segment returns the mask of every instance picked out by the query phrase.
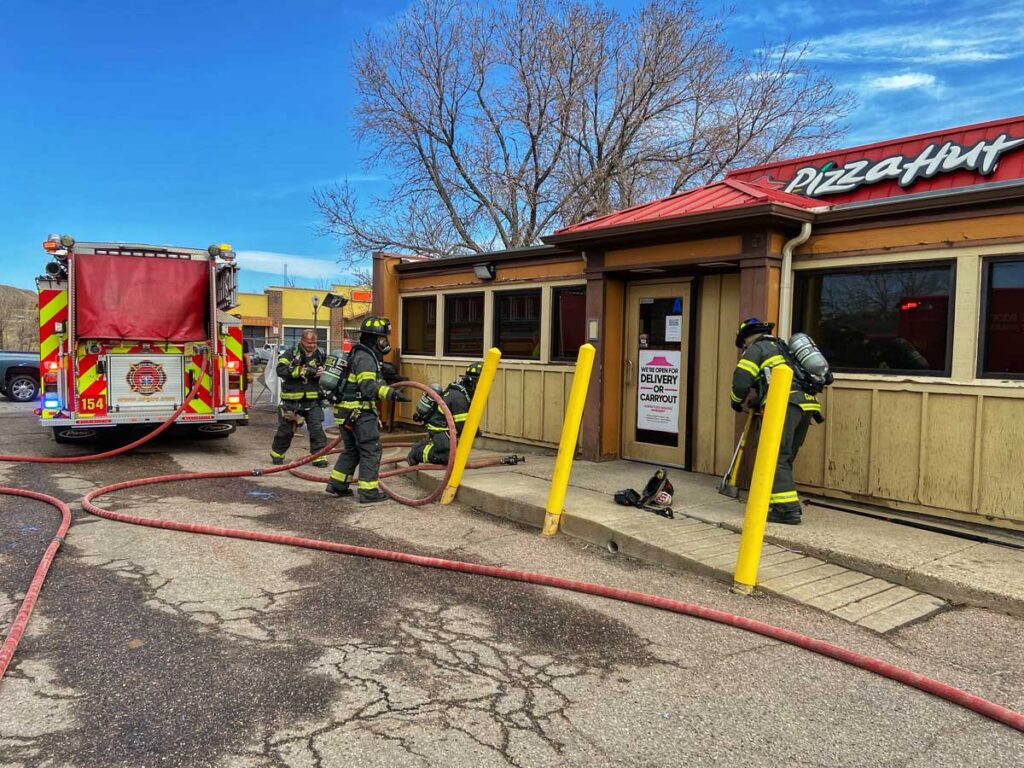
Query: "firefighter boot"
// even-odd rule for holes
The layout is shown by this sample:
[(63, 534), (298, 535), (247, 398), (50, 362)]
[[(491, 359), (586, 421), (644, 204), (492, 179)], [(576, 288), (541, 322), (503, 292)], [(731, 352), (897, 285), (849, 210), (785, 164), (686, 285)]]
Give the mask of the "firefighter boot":
[(358, 494), (358, 499), (360, 504), (364, 504), (375, 503), (388, 500), (388, 497), (378, 488), (365, 490), (361, 489)]
[(793, 509), (774, 505), (769, 507), (767, 518), (767, 522), (791, 525), (799, 525), (801, 521), (801, 512), (799, 508)]
[(353, 496), (353, 491), (349, 488), (336, 485), (332, 482), (331, 482), (326, 485), (325, 490), (326, 493), (340, 497), (349, 497)]
[(312, 466), (317, 467), (323, 468), (328, 466), (328, 460), (326, 456), (322, 456), (315, 459), (311, 462)]
[[(331, 478), (325, 488), (326, 493), (340, 497), (352, 497), (353, 491), (348, 487), (353, 475), (340, 471), (336, 468), (331, 473)], [(342, 460), (340, 456), (339, 463)]]

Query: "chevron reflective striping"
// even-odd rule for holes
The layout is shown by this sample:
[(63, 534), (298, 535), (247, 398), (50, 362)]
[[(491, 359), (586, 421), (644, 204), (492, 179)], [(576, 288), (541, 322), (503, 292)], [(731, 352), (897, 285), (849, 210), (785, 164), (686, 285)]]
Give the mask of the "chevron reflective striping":
[(40, 360), (46, 362), (58, 350), (60, 343), (60, 337), (56, 333), (48, 336), (40, 341)]
[(56, 319), (58, 314), (67, 310), (67, 291), (53, 291), (56, 295), (50, 299), (44, 304), (40, 303), (39, 318), (41, 326), (51, 321)]

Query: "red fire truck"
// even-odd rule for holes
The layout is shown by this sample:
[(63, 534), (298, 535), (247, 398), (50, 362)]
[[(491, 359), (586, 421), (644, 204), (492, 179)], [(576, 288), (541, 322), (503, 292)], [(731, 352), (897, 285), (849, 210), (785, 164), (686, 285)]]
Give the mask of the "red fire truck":
[(51, 428), (58, 443), (94, 436), (99, 429), (161, 423), (171, 416), (198, 381), (198, 392), (175, 421), (208, 436), (227, 435), (248, 418), (243, 382), (242, 322), (224, 311), (237, 305), (237, 267), (230, 244), (222, 244), (203, 249), (110, 242), (77, 242), (69, 235), (51, 235), (42, 246), (52, 258), (37, 281), (40, 330), (40, 423)]

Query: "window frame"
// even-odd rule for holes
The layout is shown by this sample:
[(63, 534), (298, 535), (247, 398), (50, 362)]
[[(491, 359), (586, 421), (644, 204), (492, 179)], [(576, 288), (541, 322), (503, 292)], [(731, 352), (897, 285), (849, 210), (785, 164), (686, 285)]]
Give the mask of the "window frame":
[[(465, 360), (478, 360), (482, 358), (487, 348), (487, 316), (488, 292), (484, 290), (463, 291), (442, 292), (438, 295), (443, 296), (443, 302), (441, 352), (441, 358), (447, 358)], [(482, 302), (481, 333), (481, 349), (479, 353), (471, 354), (463, 353), (454, 354), (449, 351), (449, 341), (450, 315), (448, 303), (449, 299), (472, 297), (479, 296)]]
[(956, 258), (943, 258), (917, 261), (882, 262), (872, 261), (868, 263), (819, 268), (815, 267), (798, 268), (794, 270), (792, 294), (791, 333), (799, 332), (796, 321), (799, 317), (803, 326), (803, 307), (798, 311), (798, 301), (801, 297), (798, 288), (798, 281), (804, 277), (870, 272), (881, 272), (945, 267), (950, 273), (949, 295), (946, 335), (946, 351), (943, 370), (925, 371), (910, 369), (864, 369), (830, 365), (832, 373), (868, 377), (903, 376), (922, 377), (932, 379), (952, 377), (952, 371), (957, 294), (958, 266)]
[[(441, 326), (442, 337), (440, 340), (443, 348), (444, 317), (441, 306), (445, 293), (426, 293), (400, 296), (400, 338), (401, 342), (400, 353), (402, 357), (432, 358), (437, 357), (439, 337), (437, 326)], [(428, 352), (407, 352), (405, 345), (407, 329), (406, 314), (406, 301), (430, 300), (434, 300), (435, 314), (435, 327), (434, 348)]]
[(582, 289), (584, 300), (584, 311), (582, 319), (583, 325), (583, 340), (581, 345), (588, 343), (586, 304), (587, 284), (585, 283), (557, 284), (549, 286), (547, 293), (550, 304), (548, 335), (549, 336), (548, 359), (548, 364), (575, 364), (578, 358), (578, 351), (574, 357), (556, 356), (555, 352), (556, 346), (555, 341), (558, 329), (556, 319), (557, 300), (556, 295), (559, 291), (574, 290)]
[[(491, 321), (491, 338), (492, 346), (500, 349), (499, 335), (498, 331), (500, 320), (498, 306), (499, 298), (529, 295), (536, 295), (538, 299), (537, 334), (538, 346), (537, 356), (516, 356), (502, 351), (502, 359), (533, 363), (544, 363), (544, 346), (545, 294), (544, 286), (501, 289), (496, 288), (492, 290), (493, 311)], [(549, 326), (551, 325), (549, 312)]]
[(1007, 254), (980, 258), (980, 264), (981, 278), (977, 334), (977, 356), (975, 374), (978, 379), (1016, 381), (1024, 381), (1024, 372), (1018, 373), (986, 373), (984, 369), (988, 348), (988, 335), (986, 329), (986, 319), (988, 312), (992, 268), (994, 264), (1005, 262), (1019, 262), (1024, 264), (1024, 252), (1013, 254)]

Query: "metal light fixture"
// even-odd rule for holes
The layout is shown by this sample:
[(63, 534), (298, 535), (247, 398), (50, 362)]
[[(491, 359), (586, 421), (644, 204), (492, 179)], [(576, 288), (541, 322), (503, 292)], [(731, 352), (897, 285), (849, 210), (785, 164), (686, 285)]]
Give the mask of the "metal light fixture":
[(494, 280), (496, 272), (493, 263), (481, 263), (479, 264), (475, 264), (473, 268), (475, 276), (481, 280)]
[(314, 318), (314, 330), (318, 329), (317, 328), (317, 315), (320, 302), (319, 296), (314, 294), (312, 297), (312, 303)]

